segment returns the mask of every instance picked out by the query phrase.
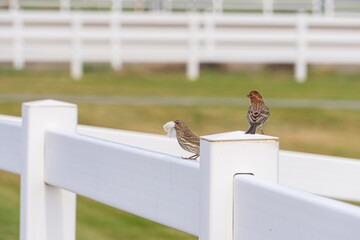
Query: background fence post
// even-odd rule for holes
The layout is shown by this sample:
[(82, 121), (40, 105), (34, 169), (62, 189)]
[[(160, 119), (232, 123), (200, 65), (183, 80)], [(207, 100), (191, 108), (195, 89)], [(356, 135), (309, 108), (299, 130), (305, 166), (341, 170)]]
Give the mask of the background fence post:
[(67, 11), (71, 10), (71, 0), (60, 0), (60, 10), (63, 11)]
[(322, 5), (322, 0), (312, 0), (312, 14), (316, 14), (314, 15), (322, 13), (323, 6)]
[(240, 131), (232, 132), (201, 137), (201, 149), (200, 172), (201, 183), (200, 208), (200, 240), (233, 240), (233, 182), (234, 176), (238, 173), (250, 173), (261, 179), (274, 182), (278, 182), (278, 165), (279, 145), (278, 138), (264, 135), (248, 135)]
[(115, 70), (119, 70), (122, 68), (121, 51), (121, 46), (120, 29), (121, 25), (120, 23), (119, 12), (113, 9), (111, 15), (111, 19), (110, 26), (112, 34), (111, 35), (111, 44), (112, 48), (111, 57), (111, 64), (113, 69)]
[(199, 41), (198, 37), (199, 31), (199, 16), (196, 14), (192, 13), (190, 17), (189, 18), (189, 23), (188, 50), (187, 71), (187, 76), (190, 80), (194, 81), (195, 80), (199, 77), (200, 66), (199, 59)]
[(295, 68), (295, 77), (296, 81), (302, 83), (306, 81), (307, 75), (307, 61), (306, 57), (307, 47), (307, 38), (308, 40), (307, 31), (307, 15), (304, 13), (300, 13), (298, 14), (297, 29), (297, 50)]
[(334, 0), (323, 0), (325, 1), (324, 6), (324, 11), (326, 16), (334, 16), (335, 12), (335, 7)]
[(122, 12), (123, 8), (122, 4), (122, 0), (112, 0), (111, 10), (119, 12)]
[(18, 0), (9, 0), (9, 9), (13, 10), (17, 10), (21, 7), (18, 5), (20, 5)]
[(273, 0), (263, 0), (263, 13), (266, 14), (273, 14)]
[(215, 15), (213, 14), (206, 14), (205, 16), (204, 27), (206, 38), (205, 43), (205, 47), (208, 55), (214, 55), (215, 53), (215, 48), (216, 44), (215, 37), (216, 32), (215, 21)]
[(23, 134), (25, 152), (24, 161), (21, 173), (21, 199), (20, 222), (20, 240), (75, 240), (76, 210), (76, 194), (62, 189), (46, 185), (44, 181), (45, 177), (44, 167), (45, 163), (45, 129), (52, 128), (63, 129), (67, 131), (75, 132), (77, 124), (77, 105), (50, 100), (44, 100), (24, 103), (22, 109), (23, 121)]
[(213, 13), (220, 13), (220, 15), (223, 11), (223, 0), (212, 0), (213, 9)]
[(82, 41), (81, 37), (82, 25), (82, 21), (81, 17), (80, 12), (75, 12), (74, 11), (72, 19), (71, 17), (72, 25), (72, 34), (73, 38), (72, 41), (71, 62), (71, 76), (75, 79), (79, 79), (82, 77), (83, 73), (83, 69), (82, 50)]
[(25, 64), (24, 55), (24, 48), (23, 43), (24, 45), (23, 36), (23, 19), (22, 12), (21, 12), (16, 8), (14, 8), (13, 10), (12, 8), (13, 18), (13, 67), (18, 70), (19, 70), (23, 69)]

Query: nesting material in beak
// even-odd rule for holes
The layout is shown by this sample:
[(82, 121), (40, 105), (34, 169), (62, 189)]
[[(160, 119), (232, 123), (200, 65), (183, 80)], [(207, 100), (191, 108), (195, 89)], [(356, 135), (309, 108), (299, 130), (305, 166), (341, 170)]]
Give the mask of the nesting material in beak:
[(168, 122), (163, 126), (164, 130), (168, 133), (167, 136), (171, 138), (174, 137), (176, 137), (175, 123), (173, 121), (169, 121), (171, 122)]

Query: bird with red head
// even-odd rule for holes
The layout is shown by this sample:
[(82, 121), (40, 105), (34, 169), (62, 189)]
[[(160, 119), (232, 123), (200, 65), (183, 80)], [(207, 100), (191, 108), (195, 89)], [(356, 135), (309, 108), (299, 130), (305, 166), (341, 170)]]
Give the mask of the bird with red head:
[(266, 123), (270, 114), (269, 108), (265, 105), (263, 98), (259, 92), (255, 90), (253, 90), (246, 96), (249, 98), (250, 104), (247, 115), (247, 120), (249, 124), (249, 129), (244, 133), (247, 134), (255, 134), (256, 130), (260, 128), (262, 134), (264, 134), (262, 128)]

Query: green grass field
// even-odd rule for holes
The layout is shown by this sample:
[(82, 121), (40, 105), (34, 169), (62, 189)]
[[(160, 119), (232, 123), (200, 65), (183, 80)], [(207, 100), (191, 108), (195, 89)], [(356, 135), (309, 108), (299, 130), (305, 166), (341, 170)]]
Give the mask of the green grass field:
[[(87, 66), (84, 78), (77, 82), (70, 78), (67, 71), (59, 70), (50, 71), (40, 70), (31, 70), (15, 71), (0, 65), (0, 94), (19, 93), (32, 93), (87, 95), (177, 96), (244, 97), (250, 90), (258, 89), (265, 97), (280, 98), (341, 99), (360, 100), (360, 72), (347, 72), (310, 70), (308, 82), (304, 84), (295, 83), (290, 70), (281, 68), (242, 72), (227, 72), (220, 69), (205, 68), (201, 73), (201, 78), (196, 82), (186, 81), (184, 71), (177, 69), (166, 71), (152, 71), (146, 68), (128, 67), (120, 72), (114, 72), (105, 66)], [(266, 134), (280, 137), (280, 145), (282, 149), (356, 158), (360, 158), (360, 110), (291, 109), (277, 108), (269, 106), (272, 113), (264, 130)], [(93, 104), (79, 104), (79, 123), (84, 124), (163, 134), (162, 124), (170, 120), (183, 119), (196, 134), (201, 135), (230, 131), (247, 129), (246, 115), (247, 107), (220, 106), (216, 107), (128, 106)], [(195, 239), (195, 237), (180, 232), (103, 205), (82, 197), (78, 197), (77, 228), (77, 239), (100, 239), (104, 240), (121, 239), (129, 240), (148, 239), (154, 240), (183, 239)], [(19, 177), (0, 171), (0, 240), (18, 239), (19, 209)], [(21, 103), (2, 102), (0, 106), (0, 114), (21, 116)]]
[(243, 97), (252, 89), (258, 89), (265, 97), (278, 98), (311, 98), (320, 99), (324, 98), (335, 99), (360, 99), (360, 95), (358, 91), (360, 87), (359, 72), (340, 73), (335, 71), (315, 71), (310, 69), (309, 78), (306, 84), (298, 84), (294, 81), (292, 68), (278, 68), (274, 69), (266, 68), (258, 71), (236, 72), (228, 72), (206, 68), (201, 72), (200, 79), (195, 82), (186, 81), (184, 69), (174, 69), (167, 71), (151, 71), (145, 68), (135, 67), (129, 67), (120, 72), (113, 72), (105, 65), (98, 66), (86, 66), (85, 71), (85, 77), (79, 81), (75, 81), (70, 78), (68, 70), (57, 70), (45, 72), (38, 70), (26, 70), (19, 72), (15, 72), (11, 68), (0, 66), (0, 82), (1, 86), (0, 93), (31, 93), (64, 94), (127, 95), (186, 96), (210, 96)]

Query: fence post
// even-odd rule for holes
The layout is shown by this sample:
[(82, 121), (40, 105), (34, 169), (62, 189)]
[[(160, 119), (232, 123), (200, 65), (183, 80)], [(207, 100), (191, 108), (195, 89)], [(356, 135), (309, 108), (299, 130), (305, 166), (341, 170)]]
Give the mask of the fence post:
[(322, 13), (322, 0), (312, 0), (312, 14), (314, 14), (314, 15)]
[(213, 14), (206, 14), (205, 17), (205, 30), (206, 38), (205, 47), (208, 55), (214, 55), (215, 51), (216, 42), (215, 39), (215, 15)]
[(22, 107), (23, 125), (23, 134), (25, 153), (23, 160), (23, 167), (21, 173), (21, 199), (20, 222), (20, 240), (75, 240), (76, 210), (76, 194), (48, 185), (44, 182), (45, 176), (44, 167), (45, 163), (45, 132), (47, 128), (56, 128), (65, 130), (75, 132), (77, 124), (77, 105), (51, 100), (36, 101), (24, 103)]
[(67, 11), (71, 10), (71, 0), (60, 0), (60, 10), (63, 11)]
[(165, 10), (168, 12), (172, 12), (173, 2), (172, 0), (166, 0), (165, 3), (166, 3), (165, 7), (166, 5)]
[(273, 0), (263, 0), (263, 13), (266, 14), (273, 14)]
[(120, 29), (121, 25), (120, 23), (119, 12), (113, 9), (111, 16), (111, 21), (110, 25), (112, 34), (111, 35), (111, 42), (112, 48), (111, 57), (112, 55), (111, 63), (112, 67), (114, 70), (118, 70), (122, 68), (121, 51), (121, 47)]
[(9, 7), (8, 5), (9, 9), (14, 10), (18, 10), (20, 8), (19, 3), (19, 1), (17, 0), (10, 0), (9, 3)]
[(278, 182), (278, 165), (279, 145), (278, 138), (269, 136), (256, 134), (256, 135), (245, 134), (241, 131), (232, 132), (201, 137), (200, 184), (201, 182), (200, 209), (200, 240), (233, 240), (233, 179), (236, 174), (241, 173), (250, 173), (261, 179), (274, 182)]
[(196, 80), (199, 76), (200, 67), (199, 58), (199, 42), (198, 38), (199, 30), (199, 16), (196, 14), (192, 14), (189, 18), (189, 23), (188, 50), (187, 71), (187, 77), (192, 81)]
[(120, 11), (121, 13), (123, 9), (122, 4), (122, 0), (112, 0), (111, 10), (116, 11)]
[(334, 14), (335, 8), (334, 4), (334, 0), (325, 0), (324, 7), (325, 15), (328, 16), (333, 16)]
[(307, 21), (305, 13), (300, 13), (298, 14), (297, 25), (297, 50), (295, 68), (295, 78), (297, 82), (302, 83), (306, 81), (307, 75), (307, 62), (306, 58), (307, 46)]
[(13, 8), (15, 9), (12, 9), (13, 17), (13, 67), (18, 70), (20, 70), (24, 68), (25, 62), (24, 57), (24, 53), (23, 30), (22, 32), (23, 25), (23, 21), (22, 12), (20, 12), (17, 8)]
[(72, 22), (72, 37), (73, 35), (72, 41), (71, 62), (71, 76), (75, 79), (79, 79), (82, 77), (83, 73), (83, 69), (82, 52), (81, 48), (82, 48), (81, 32), (82, 30), (82, 22), (80, 12), (74, 12), (71, 20)]
[(222, 13), (223, 11), (223, 0), (212, 0), (213, 8), (213, 13)]

